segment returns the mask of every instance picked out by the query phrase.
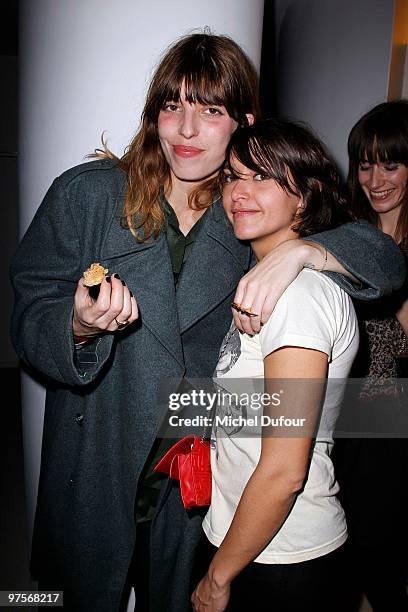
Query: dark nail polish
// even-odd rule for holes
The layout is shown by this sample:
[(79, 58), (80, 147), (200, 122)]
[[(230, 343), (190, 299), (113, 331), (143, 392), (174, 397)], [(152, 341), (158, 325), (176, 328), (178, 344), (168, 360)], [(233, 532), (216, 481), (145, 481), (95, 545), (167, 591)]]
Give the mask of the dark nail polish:
[(91, 298), (96, 301), (99, 295), (100, 289), (100, 285), (96, 285), (89, 287), (88, 291)]
[(115, 277), (113, 278), (120, 279), (120, 275), (116, 273), (113, 275)]
[(132, 291), (130, 291), (130, 297), (133, 298), (134, 297)]
[(111, 278), (110, 276), (106, 276), (106, 278), (105, 276), (106, 282), (111, 283)]
[(122, 285), (125, 286), (126, 286), (126, 282), (123, 280), (121, 280)]

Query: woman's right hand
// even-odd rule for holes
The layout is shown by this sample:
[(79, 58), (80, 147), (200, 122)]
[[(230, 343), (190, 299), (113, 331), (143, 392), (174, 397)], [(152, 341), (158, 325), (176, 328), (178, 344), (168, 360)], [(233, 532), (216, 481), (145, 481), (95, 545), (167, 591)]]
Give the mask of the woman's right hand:
[(83, 278), (79, 280), (74, 299), (73, 324), (73, 331), (74, 337), (88, 338), (106, 332), (115, 332), (129, 326), (138, 318), (138, 309), (136, 300), (124, 281), (120, 280), (118, 273), (104, 278), (101, 284), (98, 298), (95, 302), (89, 294), (88, 288), (83, 283)]

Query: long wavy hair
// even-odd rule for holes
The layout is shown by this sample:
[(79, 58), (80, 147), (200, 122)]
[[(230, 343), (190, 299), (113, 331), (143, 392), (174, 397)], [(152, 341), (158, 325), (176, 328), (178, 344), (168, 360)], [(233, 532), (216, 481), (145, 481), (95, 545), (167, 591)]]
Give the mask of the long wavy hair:
[[(180, 101), (180, 89), (184, 83), (187, 102), (192, 103), (223, 105), (231, 117), (241, 126), (248, 125), (246, 114), (252, 113), (256, 119), (259, 115), (258, 80), (256, 70), (243, 50), (229, 37), (203, 33), (185, 36), (169, 47), (157, 67), (148, 90), (146, 101), (142, 115), (140, 128), (127, 148), (123, 157), (119, 159), (104, 145), (104, 149), (98, 151), (99, 155), (116, 159), (120, 168), (126, 173), (128, 184), (123, 213), (123, 224), (129, 228), (139, 241), (147, 240), (152, 236), (156, 237), (164, 225), (165, 219), (160, 200), (161, 191), (169, 186), (171, 180), (169, 167), (161, 148), (158, 133), (158, 116), (167, 101)], [(217, 195), (218, 181), (217, 177), (204, 180), (190, 195), (189, 204), (191, 208), (201, 209), (209, 206)]]
[[(302, 199), (304, 206), (298, 210), (291, 229), (303, 237), (336, 227), (354, 219), (349, 210), (346, 189), (335, 164), (318, 138), (305, 125), (282, 119), (268, 119), (242, 129), (237, 129), (232, 136), (227, 151), (225, 167), (231, 174), (235, 175), (232, 156), (236, 158), (245, 166), (254, 172), (275, 180), (283, 190)], [(225, 175), (220, 173), (220, 181), (223, 182)]]
[[(347, 182), (349, 187), (352, 209), (358, 218), (366, 219), (378, 227), (379, 223), (379, 216), (372, 208), (359, 182), (358, 177), (359, 166), (361, 162), (366, 161), (371, 164), (378, 163), (397, 163), (408, 166), (408, 101), (400, 100), (377, 105), (367, 113), (355, 124), (350, 133), (348, 140), (349, 170)], [(408, 190), (406, 189), (403, 195), (397, 223), (395, 239), (398, 244), (406, 244), (408, 236)]]

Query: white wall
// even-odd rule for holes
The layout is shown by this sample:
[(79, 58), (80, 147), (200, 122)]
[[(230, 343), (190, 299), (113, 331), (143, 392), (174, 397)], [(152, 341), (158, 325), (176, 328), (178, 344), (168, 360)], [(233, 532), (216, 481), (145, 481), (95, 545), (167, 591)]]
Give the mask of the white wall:
[(279, 114), (307, 122), (318, 132), (345, 172), (347, 167), (346, 140), (351, 127), (363, 113), (376, 104), (386, 100), (391, 49), (394, 0), (275, 0), (275, 20), (277, 36), (277, 83), (277, 105)]

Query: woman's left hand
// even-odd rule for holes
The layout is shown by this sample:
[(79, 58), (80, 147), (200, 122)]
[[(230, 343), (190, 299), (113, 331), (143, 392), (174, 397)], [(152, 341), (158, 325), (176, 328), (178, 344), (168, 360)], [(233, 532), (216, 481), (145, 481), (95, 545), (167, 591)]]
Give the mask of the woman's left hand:
[(233, 308), (232, 313), (236, 327), (241, 331), (251, 334), (259, 332), (262, 324), (266, 323), (273, 311), (278, 300), (285, 290), (305, 266), (317, 269), (322, 266), (325, 260), (325, 249), (318, 244), (298, 239), (284, 241), (270, 252), (240, 280), (235, 296), (233, 301), (245, 310), (250, 310), (252, 314), (248, 315)]
[(224, 587), (217, 586), (207, 573), (200, 582), (193, 593), (191, 599), (194, 612), (222, 612), (226, 609), (230, 596), (230, 585), (222, 586)]

